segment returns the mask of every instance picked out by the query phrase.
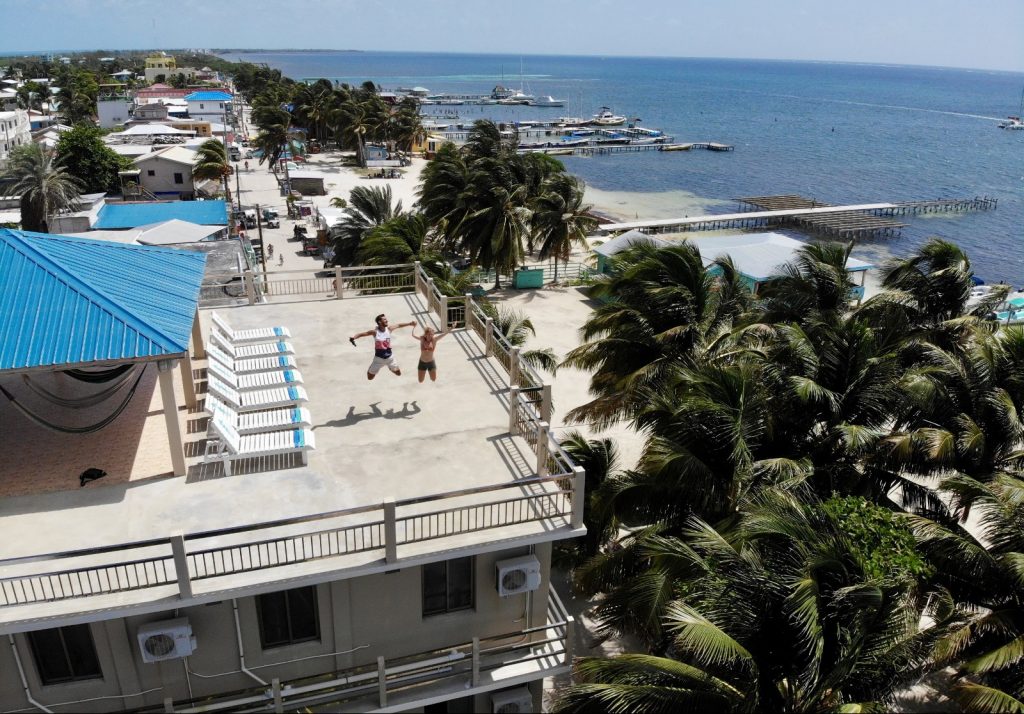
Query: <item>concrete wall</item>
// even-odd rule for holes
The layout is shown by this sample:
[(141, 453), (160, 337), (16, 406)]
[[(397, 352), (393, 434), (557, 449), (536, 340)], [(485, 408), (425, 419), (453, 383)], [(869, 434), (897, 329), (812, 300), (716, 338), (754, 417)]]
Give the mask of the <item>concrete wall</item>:
[[(194, 185), (191, 172), (191, 166), (167, 160), (157, 156), (144, 161), (136, 162), (134, 166), (141, 171), (139, 180), (142, 186), (149, 191), (158, 195), (165, 195), (169, 193), (194, 194)], [(181, 173), (183, 182), (179, 184), (174, 182), (174, 173)], [(153, 171), (154, 175), (150, 176), (148, 171)]]
[(124, 125), (131, 117), (129, 110), (131, 104), (131, 100), (124, 98), (116, 99), (103, 99), (97, 102), (97, 110), (99, 126), (102, 128), (113, 128), (117, 126)]
[[(476, 556), (474, 609), (423, 618), (421, 567), (407, 567), (388, 573), (317, 585), (321, 640), (262, 650), (255, 598), (247, 597), (236, 600), (246, 666), (267, 682), (276, 677), (285, 680), (375, 663), (378, 656), (393, 658), (468, 643), (472, 638), (510, 633), (542, 624), (546, 615), (551, 551), (550, 543), (535, 546), (543, 575), (542, 587), (531, 596), (524, 594), (501, 599), (495, 589), (495, 562), (528, 553), (528, 547)], [(242, 672), (231, 600), (205, 605), (90, 624), (104, 678), (43, 687), (39, 681), (26, 635), (14, 635), (33, 697), (44, 705), (106, 697), (97, 701), (73, 705), (73, 711), (101, 712), (161, 703), (166, 696), (177, 700), (258, 686), (257, 682)], [(143, 664), (137, 642), (136, 631), (146, 623), (187, 616), (198, 646), (190, 658)], [(0, 650), (0, 700), (6, 708), (17, 709), (28, 706), (8, 642)], [(465, 711), (490, 711), (489, 695), (478, 695), (473, 702), (463, 702)], [(466, 697), (460, 685), (455, 698)], [(123, 694), (142, 694), (122, 699)]]

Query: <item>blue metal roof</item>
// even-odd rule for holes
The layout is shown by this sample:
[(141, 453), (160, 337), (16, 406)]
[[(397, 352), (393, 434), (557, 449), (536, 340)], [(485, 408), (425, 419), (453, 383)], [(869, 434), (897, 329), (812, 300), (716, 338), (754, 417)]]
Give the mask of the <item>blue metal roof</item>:
[(176, 219), (202, 225), (211, 225), (226, 226), (228, 222), (226, 205), (223, 200), (198, 201), (142, 202), (138, 203), (108, 204), (101, 208), (96, 222), (92, 227), (97, 230), (118, 229), (126, 229)]
[(196, 252), (11, 230), (0, 229), (0, 330), (0, 371), (136, 360), (182, 354), (187, 351), (207, 256)]
[(228, 101), (232, 99), (232, 95), (226, 92), (213, 90), (209, 90), (205, 91), (198, 91), (188, 94), (183, 98), (187, 101)]

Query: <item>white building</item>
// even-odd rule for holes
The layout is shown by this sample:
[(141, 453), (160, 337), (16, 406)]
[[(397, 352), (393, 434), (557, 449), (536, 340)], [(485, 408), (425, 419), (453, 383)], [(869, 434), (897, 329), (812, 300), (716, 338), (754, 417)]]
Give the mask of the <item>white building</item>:
[(23, 110), (16, 109), (12, 111), (0, 112), (0, 168), (5, 166), (11, 152), (16, 148), (31, 143), (31, 133), (28, 112)]
[[(4, 322), (0, 344), (27, 344), (29, 356), (61, 354), (43, 366), (34, 360), (0, 368), (4, 384), (47, 422), (68, 423), (65, 404), (109, 389), (124, 378), (134, 386), (88, 417), (93, 422), (124, 401), (120, 418), (87, 437), (43, 429), (5, 400), (0, 401), (0, 535), (5, 545), (0, 567), (0, 632), (11, 644), (0, 649), (0, 699), (8, 709), (67, 711), (361, 711), (540, 712), (541, 682), (570, 670), (574, 626), (550, 581), (552, 542), (581, 535), (585, 478), (549, 435), (550, 391), (504, 342), (472, 301), (439, 296), (416, 265), (336, 272), (338, 300), (323, 299), (332, 282), (311, 272), (286, 283), (212, 281), (177, 251), (102, 243), (94, 255), (80, 242), (54, 241), (56, 275), (38, 290), (57, 289), (73, 276), (78, 294), (108, 296), (90, 306), (50, 314), (45, 332), (37, 331), (28, 290), (21, 322)], [(312, 426), (316, 446), (303, 457), (285, 452), (311, 445), (312, 435), (235, 439), (223, 416), (209, 429), (204, 409), (212, 402), (196, 375), (213, 374), (210, 309), (196, 310), (196, 294), (209, 301), (249, 295), (251, 303), (217, 312), (234, 330), (284, 325), (288, 340), (270, 349), (290, 349), (303, 383), (281, 397), (308, 402), (287, 411)], [(381, 311), (395, 324), (413, 319), (439, 326), (469, 320), (439, 351), (444, 379), (418, 386), (412, 374), (365, 380), (370, 344), (355, 350), (337, 336), (359, 328)], [(116, 363), (137, 365), (100, 388), (45, 371), (110, 369)], [(248, 448), (278, 440), (282, 453), (242, 458), (225, 471), (217, 450)], [(40, 269), (5, 275), (27, 261), (0, 261), (0, 282), (39, 280)], [(61, 402), (42, 400), (22, 375), (43, 391), (61, 382)], [(412, 359), (414, 349), (396, 340), (396, 356)], [(122, 355), (97, 362), (97, 345)], [(40, 252), (41, 239), (33, 239), (29, 258)]]
[(188, 111), (189, 117), (223, 122), (226, 112), (230, 111), (232, 97), (230, 93), (218, 90), (204, 90), (191, 93), (184, 98), (188, 105)]
[(114, 94), (97, 97), (97, 114), (99, 127), (107, 129), (125, 125), (131, 118), (131, 109), (134, 101), (125, 94)]
[(133, 161), (134, 167), (140, 171), (139, 182), (143, 188), (159, 198), (189, 200), (194, 199), (199, 191), (209, 188), (216, 192), (217, 186), (206, 180), (197, 185), (193, 179), (192, 171), (197, 161), (197, 152), (183, 146), (172, 146), (143, 155)]

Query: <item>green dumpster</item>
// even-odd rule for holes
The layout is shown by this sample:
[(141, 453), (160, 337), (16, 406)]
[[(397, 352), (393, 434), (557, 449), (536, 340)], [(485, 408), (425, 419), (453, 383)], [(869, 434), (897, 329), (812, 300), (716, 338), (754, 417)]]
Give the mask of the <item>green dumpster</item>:
[(513, 285), (516, 289), (539, 288), (543, 287), (544, 275), (544, 268), (522, 268), (514, 272)]

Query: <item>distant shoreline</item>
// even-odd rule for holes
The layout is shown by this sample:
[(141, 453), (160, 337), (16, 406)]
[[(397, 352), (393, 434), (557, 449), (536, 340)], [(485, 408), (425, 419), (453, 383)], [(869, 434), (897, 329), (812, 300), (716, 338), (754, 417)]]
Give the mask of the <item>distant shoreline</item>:
[(350, 49), (251, 49), (239, 49), (211, 49), (208, 51), (216, 55), (233, 54), (306, 54), (333, 53), (364, 53), (364, 50)]

